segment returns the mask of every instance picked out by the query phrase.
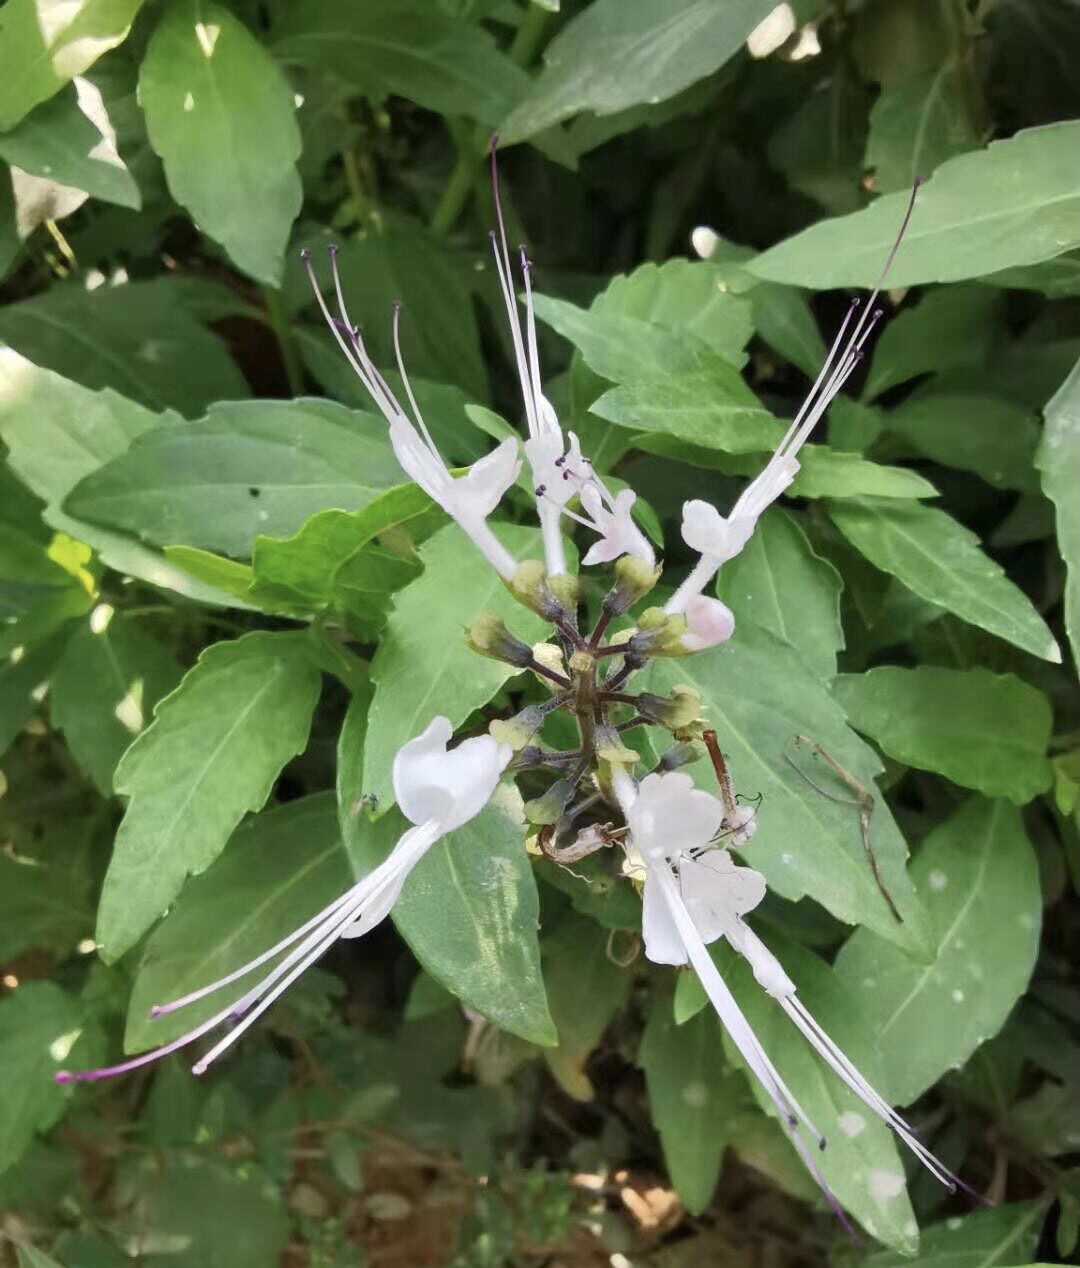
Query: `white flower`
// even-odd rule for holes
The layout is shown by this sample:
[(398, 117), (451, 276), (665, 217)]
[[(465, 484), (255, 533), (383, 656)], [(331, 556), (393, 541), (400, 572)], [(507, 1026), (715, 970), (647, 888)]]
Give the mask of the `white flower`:
[(582, 560), (583, 565), (612, 562), (626, 553), (642, 559), (651, 565), (655, 563), (655, 556), (650, 544), (632, 519), (631, 511), (637, 495), (630, 489), (625, 487), (613, 497), (599, 479), (593, 476), (590, 482), (581, 488), (580, 497), (583, 513), (583, 521), (599, 535), (600, 540), (593, 544)]
[(742, 918), (766, 896), (765, 880), (757, 871), (736, 865), (726, 851), (707, 849), (725, 819), (721, 801), (695, 788), (685, 772), (646, 776), (635, 795), (628, 775), (615, 786), (630, 830), (630, 842), (644, 862), (646, 873), (643, 901), (643, 933), (647, 957), (658, 963), (692, 965), (729, 1035), (790, 1129), (793, 1143), (838, 1214), (844, 1218), (799, 1132), (805, 1128), (821, 1147), (824, 1143), (765, 1052), (708, 953), (705, 944), (722, 936), (749, 962), (758, 983), (774, 998), (816, 1051), (855, 1095), (899, 1136), (938, 1180), (953, 1189), (958, 1180), (917, 1140), (904, 1120), (884, 1101), (798, 999), (795, 986), (773, 954)]
[(487, 519), (518, 475), (521, 465), (515, 440), (506, 439), (492, 452), (475, 462), (463, 477), (456, 479), (451, 475), (425, 423), (406, 374), (400, 349), (399, 328), (400, 304), (393, 307), (393, 336), (399, 373), (413, 413), (411, 420), (371, 359), (358, 328), (350, 321), (338, 272), (336, 248), (329, 249), (339, 317), (332, 315), (316, 278), (309, 254), (305, 249), (303, 259), (316, 300), (332, 334), (372, 400), (388, 422), (391, 445), (402, 469), (456, 521), (505, 581), (513, 576), (518, 564), (488, 526)]
[[(741, 551), (752, 534), (760, 515), (790, 486), (800, 469), (797, 455), (819, 421), (862, 359), (864, 347), (882, 313), (873, 306), (909, 223), (918, 186), (917, 182), (897, 237), (866, 306), (851, 326), (861, 302), (854, 299), (817, 377), (789, 427), (763, 470), (742, 493), (726, 518), (707, 503), (695, 499), (684, 504), (683, 537), (687, 545), (702, 557), (665, 606), (670, 613), (684, 613), (692, 596), (701, 594), (721, 565)], [(713, 253), (717, 240), (712, 231), (699, 228), (694, 235), (695, 250), (706, 258)]]
[(356, 884), (282, 940), (230, 974), (179, 999), (151, 1009), (151, 1017), (163, 1016), (227, 987), (292, 947), (270, 972), (240, 998), (176, 1040), (118, 1065), (55, 1076), (58, 1082), (98, 1080), (139, 1068), (189, 1044), (223, 1023), (240, 1021), (192, 1067), (194, 1073), (201, 1074), (307, 969), (337, 940), (366, 934), (388, 915), (412, 869), (440, 838), (456, 830), (476, 816), (489, 801), (513, 751), (487, 734), (464, 741), (451, 751), (446, 747), (453, 731), (446, 717), (435, 717), (426, 729), (398, 751), (393, 764), (394, 793), (404, 816), (413, 824), (400, 838), (386, 859)]

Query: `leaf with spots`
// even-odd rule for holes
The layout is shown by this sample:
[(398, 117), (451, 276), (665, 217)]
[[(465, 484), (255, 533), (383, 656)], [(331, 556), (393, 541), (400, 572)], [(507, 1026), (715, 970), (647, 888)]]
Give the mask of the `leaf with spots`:
[(644, 1070), (651, 1114), (660, 1136), (670, 1178), (684, 1204), (693, 1213), (701, 1212), (710, 1202), (718, 1180), (722, 1159), (740, 1111), (745, 1105), (745, 1086), (736, 1071), (727, 1067), (723, 1058), (721, 1025), (712, 1011), (702, 1011), (685, 1025), (677, 1026), (667, 993), (654, 999), (638, 1054), (638, 1063)]
[[(1046, 1212), (1046, 1206), (1039, 1201), (1011, 1203), (961, 1216), (951, 1217), (927, 1227), (922, 1233), (918, 1268), (996, 1268), (1001, 1265), (1025, 1265), (1029, 1268), (1044, 1268), (1030, 1262), (1038, 1244), (1040, 1231)], [(864, 1259), (862, 1268), (905, 1268), (913, 1262), (908, 1258), (892, 1252), (880, 1252)]]
[(1017, 808), (1006, 802), (972, 797), (928, 836), (912, 867), (913, 880), (929, 914), (934, 950), (932, 962), (923, 965), (903, 955), (868, 930), (858, 930), (839, 951), (835, 971), (847, 989), (849, 1001), (878, 1036), (883, 1058), (883, 1095), (898, 1105), (909, 1104), (948, 1070), (961, 1066), (979, 1045), (997, 1033), (1030, 980), (1038, 948), (1042, 903), (1037, 862)]
[[(548, 1008), (541, 969), (538, 937), (539, 901), (530, 862), (524, 847), (525, 829), (520, 796), (512, 786), (503, 785), (483, 812), (466, 825), (437, 843), (411, 871), (391, 915), (425, 971), (465, 1004), (501, 1028), (537, 1045), (550, 1046), (558, 1040)], [(408, 824), (395, 808), (374, 823), (360, 818), (348, 835), (348, 847), (361, 875), (384, 858)]]

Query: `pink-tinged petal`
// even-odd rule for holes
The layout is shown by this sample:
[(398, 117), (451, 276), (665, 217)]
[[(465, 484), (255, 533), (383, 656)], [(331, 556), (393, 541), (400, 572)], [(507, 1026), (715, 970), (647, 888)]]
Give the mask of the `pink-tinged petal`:
[(701, 651), (728, 641), (735, 630), (735, 617), (726, 604), (717, 599), (698, 594), (688, 598), (685, 610), (687, 629), (681, 640), (683, 646), (692, 652)]

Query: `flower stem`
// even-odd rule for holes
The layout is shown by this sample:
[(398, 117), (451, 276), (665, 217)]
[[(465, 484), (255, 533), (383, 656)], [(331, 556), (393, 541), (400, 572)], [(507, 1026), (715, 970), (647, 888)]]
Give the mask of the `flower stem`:
[(293, 397), (303, 394), (304, 382), (303, 371), (296, 344), (294, 340), (280, 289), (265, 285), (261, 288), (269, 321), (277, 340), (290, 392)]

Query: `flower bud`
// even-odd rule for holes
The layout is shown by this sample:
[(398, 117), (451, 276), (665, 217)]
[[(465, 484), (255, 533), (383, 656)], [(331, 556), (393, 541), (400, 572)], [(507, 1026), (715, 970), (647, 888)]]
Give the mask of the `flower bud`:
[[(561, 649), (556, 644), (541, 642), (534, 645), (531, 650), (531, 659), (550, 671), (563, 676), (566, 676), (566, 667)], [(539, 676), (541, 681), (550, 687), (550, 681)]]
[(531, 648), (511, 633), (500, 615), (493, 611), (485, 610), (477, 616), (466, 630), (466, 640), (473, 650), (484, 656), (519, 667), (526, 667), (532, 659)]
[(578, 578), (568, 573), (549, 575), (547, 579), (548, 587), (566, 612), (571, 612), (575, 610), (580, 599), (580, 584)]
[(683, 646), (682, 639), (687, 630), (686, 618), (680, 614), (670, 614), (657, 606), (646, 610), (638, 620), (638, 627), (627, 644), (628, 652), (645, 656), (674, 656), (687, 654), (688, 649)]
[(554, 824), (560, 819), (573, 793), (575, 785), (571, 780), (561, 779), (552, 784), (544, 794), (523, 804), (526, 821), (539, 825)]
[(526, 560), (519, 564), (513, 575), (506, 583), (514, 597), (546, 620), (553, 622), (566, 617), (566, 609), (550, 585), (546, 569), (541, 560)]
[(549, 711), (541, 705), (529, 705), (510, 719), (497, 719), (491, 722), (488, 729), (491, 736), (500, 743), (507, 745), (517, 752), (525, 747), (542, 724)]
[(658, 762), (658, 770), (664, 772), (672, 771), (697, 761), (706, 756), (707, 752), (703, 744), (695, 740), (677, 743), (663, 753)]
[(701, 696), (690, 686), (679, 684), (673, 688), (670, 696), (665, 697), (646, 692), (639, 694), (637, 698), (637, 708), (642, 715), (674, 732), (684, 732), (699, 721), (701, 709)]
[(661, 574), (661, 568), (636, 555), (628, 554), (619, 558), (614, 565), (615, 583), (604, 599), (603, 608), (609, 617), (621, 616), (636, 604), (654, 588)]
[(595, 731), (594, 746), (597, 757), (603, 762), (622, 765), (634, 765), (641, 759), (638, 753), (624, 745), (617, 730), (611, 726), (598, 726)]
[(596, 662), (594, 657), (585, 649), (581, 649), (572, 653), (568, 662), (568, 666), (571, 672), (578, 675), (589, 674), (593, 669)]

